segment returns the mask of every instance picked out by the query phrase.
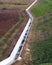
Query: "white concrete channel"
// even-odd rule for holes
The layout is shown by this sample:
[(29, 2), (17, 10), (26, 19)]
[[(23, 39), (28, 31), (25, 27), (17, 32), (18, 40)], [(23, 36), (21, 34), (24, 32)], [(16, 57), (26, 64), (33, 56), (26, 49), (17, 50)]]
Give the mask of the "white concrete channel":
[(25, 42), (26, 39), (30, 28), (31, 24), (33, 20), (33, 16), (30, 14), (29, 9), (38, 1), (36, 0), (26, 9), (26, 11), (29, 17), (29, 19), (23, 31), (16, 44), (10, 56), (4, 60), (0, 62), (0, 65), (10, 65), (17, 60), (19, 60), (20, 56), (24, 46)]

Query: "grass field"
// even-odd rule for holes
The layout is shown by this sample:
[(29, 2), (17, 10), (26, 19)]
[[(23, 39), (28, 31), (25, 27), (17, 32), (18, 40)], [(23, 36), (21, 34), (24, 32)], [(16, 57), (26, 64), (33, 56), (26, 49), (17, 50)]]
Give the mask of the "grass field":
[(40, 64), (43, 65), (52, 65), (52, 63), (46, 63), (44, 64)]
[[(30, 61), (28, 65), (52, 65), (52, 5), (51, 7), (52, 3), (52, 0), (38, 0), (38, 1), (34, 7), (32, 7), (31, 12), (33, 14), (34, 18), (34, 22), (33, 22), (30, 34), (31, 36), (30, 37), (30, 41), (29, 39), (30, 46), (32, 57), (32, 61)], [(46, 64), (43, 63), (48, 63)]]
[[(47, 12), (51, 12), (52, 10), (52, 0), (38, 0), (38, 4), (37, 2), (38, 5), (34, 5), (36, 6), (31, 9), (32, 14), (35, 14), (37, 16), (41, 16), (45, 14)], [(40, 2), (40, 3), (39, 4), (39, 2)]]
[(51, 4), (52, 6), (52, 1), (50, 0), (38, 0), (38, 2), (34, 5), (36, 6), (34, 6), (30, 9), (32, 14), (33, 14), (34, 18), (34, 20), (30, 31), (29, 36), (27, 39), (25, 49), (27, 51), (25, 51), (23, 56), (22, 57), (21, 63), (20, 61), (19, 64), (17, 63), (19, 62), (17, 62), (12, 65), (17, 65), (18, 64), (19, 65), (52, 65), (52, 9)]

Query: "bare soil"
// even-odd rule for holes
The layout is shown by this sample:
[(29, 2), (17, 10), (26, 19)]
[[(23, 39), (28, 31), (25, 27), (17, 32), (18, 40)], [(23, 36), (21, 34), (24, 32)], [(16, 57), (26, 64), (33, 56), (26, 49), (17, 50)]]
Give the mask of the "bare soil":
[[(10, 33), (10, 35), (8, 35), (5, 40), (4, 39), (2, 45), (0, 46), (0, 51), (3, 51), (3, 53), (2, 56), (0, 56), (0, 60), (2, 60), (8, 57), (8, 56), (10, 56), (10, 55), (20, 35), (20, 36), (28, 20), (28, 16), (27, 16), (27, 13), (25, 11), (22, 11), (18, 9), (7, 9), (7, 10), (1, 10), (0, 14), (1, 14), (0, 16), (1, 16), (0, 21), (2, 22), (0, 23), (0, 29), (1, 31), (0, 31), (0, 37), (2, 37), (11, 27), (14, 26), (14, 24), (16, 24), (18, 22), (17, 26), (14, 28), (14, 30)], [(11, 38), (12, 34), (14, 34), (18, 28), (17, 34), (15, 35), (14, 39), (12, 40), (11, 41), (9, 45), (8, 48), (3, 50), (3, 45), (8, 44), (8, 41), (10, 41), (9, 39)], [(21, 20), (19, 20), (21, 18)], [(19, 21), (19, 22), (18, 22)], [(21, 22), (20, 22), (21, 21)], [(19, 22), (20, 22), (20, 23)], [(1, 33), (2, 33), (2, 34)]]
[[(0, 18), (0, 25), (1, 27), (0, 27), (0, 38), (2, 38), (8, 32), (8, 30), (10, 30), (12, 26), (14, 26), (16, 24), (18, 25), (11, 31), (10, 34), (6, 36), (6, 39), (3, 40), (2, 44), (0, 45), (0, 52), (2, 52), (2, 55), (0, 55), (0, 61), (8, 57), (8, 56), (10, 56), (11, 53), (18, 39), (19, 39), (19, 37), (21, 34), (28, 20), (28, 16), (27, 13), (25, 11), (23, 11), (24, 9), (22, 8), (23, 10), (20, 10), (20, 9), (14, 8), (12, 9), (10, 8), (9, 10), (8, 8), (4, 7), (6, 5), (8, 7), (7, 5), (17, 6), (16, 5), (18, 6), (18, 5), (20, 6), (21, 4), (23, 6), (25, 5), (25, 6), (29, 6), (31, 2), (32, 3), (34, 0), (16, 0), (15, 1), (13, 0), (12, 2), (11, 0), (6, 0), (4, 1), (4, 0), (0, 0), (0, 6), (1, 6), (1, 9), (0, 9), (0, 16), (1, 18)], [(14, 33), (18, 33), (14, 36), (14, 39), (11, 40), (11, 38), (13, 36)], [(8, 47), (4, 49), (2, 48), (6, 45), (8, 45)], [(16, 30), (19, 30), (16, 32)], [(10, 42), (10, 44), (7, 43)], [(21, 22), (18, 22), (21, 21)], [(22, 52), (25, 53), (25, 52)], [(23, 63), (24, 61), (22, 62)], [(20, 19), (22, 19), (20, 20)], [(24, 55), (22, 54), (22, 55)], [(2, 5), (2, 6), (1, 5)], [(18, 23), (18, 24), (17, 23)], [(25, 49), (25, 48), (24, 48)], [(3, 52), (2, 51), (3, 51)]]
[(0, 37), (1, 37), (5, 34), (7, 30), (11, 28), (16, 22), (18, 22), (19, 17), (18, 14), (17, 9), (15, 10), (9, 9), (5, 10), (1, 9), (3, 10), (0, 10)]

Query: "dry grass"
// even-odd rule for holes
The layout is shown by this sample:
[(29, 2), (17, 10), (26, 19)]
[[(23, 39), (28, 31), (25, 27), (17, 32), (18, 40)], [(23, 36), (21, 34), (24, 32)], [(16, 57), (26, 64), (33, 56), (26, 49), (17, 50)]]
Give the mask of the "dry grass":
[(29, 3), (35, 1), (33, 0), (0, 0), (0, 2), (12, 2), (23, 3), (27, 3), (25, 2)]

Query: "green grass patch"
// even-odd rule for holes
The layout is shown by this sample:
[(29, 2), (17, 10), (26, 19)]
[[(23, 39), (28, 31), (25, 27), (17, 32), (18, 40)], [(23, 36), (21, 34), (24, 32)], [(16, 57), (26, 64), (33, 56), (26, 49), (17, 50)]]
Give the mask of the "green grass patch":
[(50, 38), (37, 42), (33, 41), (31, 45), (31, 51), (33, 60), (32, 61), (32, 65), (39, 65), (43, 63), (49, 63), (47, 62), (51, 63), (52, 61), (52, 37), (48, 37)]
[(46, 63), (44, 64), (39, 64), (42, 65), (52, 65), (52, 63)]
[[(35, 38), (34, 38), (30, 41), (31, 45), (30, 47), (32, 56), (32, 63), (31, 61), (32, 65), (39, 65), (43, 63), (51, 63), (52, 61), (52, 14), (50, 17), (50, 14), (48, 14), (43, 16), (39, 18), (37, 18), (37, 20), (38, 22), (34, 24), (33, 23), (32, 30), (32, 34), (35, 35)], [(39, 33), (40, 30), (40, 35)], [(36, 35), (35, 33), (36, 31)], [(46, 17), (46, 18), (45, 19), (45, 17)], [(43, 37), (43, 38), (42, 39), (42, 37)], [(38, 38), (38, 39), (37, 40), (37, 38)]]
[(52, 0), (39, 0), (37, 4), (36, 3), (35, 7), (32, 8), (31, 11), (33, 15), (37, 16), (41, 16), (45, 14), (47, 12), (52, 11)]
[(30, 61), (29, 65), (52, 65), (52, 0), (38, 0), (38, 1), (35, 6), (31, 9), (32, 15), (33, 13), (35, 20), (34, 18), (34, 22), (31, 29), (32, 36), (30, 37), (32, 37), (29, 43), (30, 43), (30, 47), (32, 56), (32, 61)]

